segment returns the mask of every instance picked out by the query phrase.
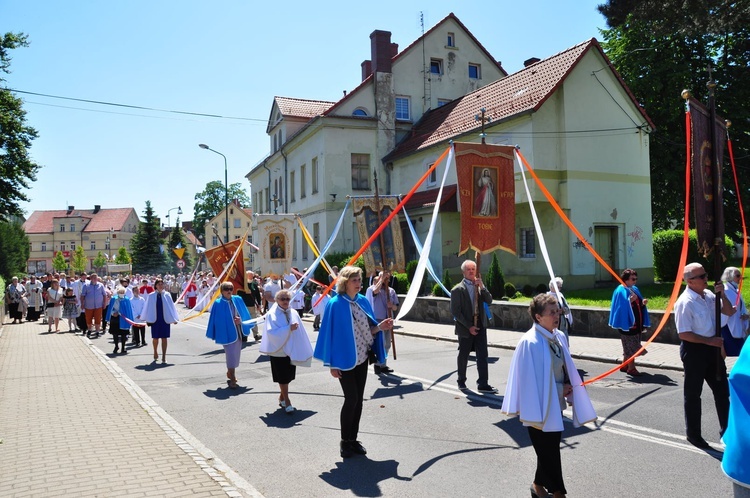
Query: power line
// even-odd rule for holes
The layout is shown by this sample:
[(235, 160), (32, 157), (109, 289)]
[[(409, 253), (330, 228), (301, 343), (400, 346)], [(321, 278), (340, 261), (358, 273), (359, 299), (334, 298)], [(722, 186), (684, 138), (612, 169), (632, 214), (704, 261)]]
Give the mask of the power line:
[(9, 91), (22, 94), (32, 95), (50, 98), (73, 101), (101, 105), (151, 111), (156, 112), (161, 112), (212, 118), (248, 121), (254, 121), (267, 122), (266, 119), (226, 116), (211, 114), (155, 108), (133, 105), (108, 102), (53, 95), (27, 91), (19, 90), (8, 88)]

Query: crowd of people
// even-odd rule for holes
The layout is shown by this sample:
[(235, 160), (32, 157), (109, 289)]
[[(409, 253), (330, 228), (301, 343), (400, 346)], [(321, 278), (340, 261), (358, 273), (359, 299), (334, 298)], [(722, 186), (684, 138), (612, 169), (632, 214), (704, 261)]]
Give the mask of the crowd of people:
[[(114, 339), (114, 354), (125, 354), (127, 337), (132, 335), (132, 347), (146, 346), (145, 327), (150, 326), (155, 361), (165, 363), (171, 326), (181, 320), (175, 304), (181, 299), (190, 310), (210, 312), (206, 336), (225, 349), (228, 389), (239, 388), (236, 371), (239, 366), (243, 342), (250, 336), (261, 342), (259, 352), (270, 357), (273, 381), (279, 385), (278, 407), (291, 415), (295, 410), (288, 391), (298, 366), (310, 366), (313, 357), (323, 362), (340, 385), (345, 399), (340, 414), (340, 454), (344, 458), (367, 453), (358, 436), (369, 363), (377, 375), (394, 371), (386, 363), (392, 340), (393, 317), (400, 304), (389, 271), (372, 276), (364, 296), (362, 269), (350, 265), (336, 271), (336, 292), (323, 296), (323, 285), (312, 280), (296, 285), (301, 272), (294, 268), (281, 279), (264, 279), (249, 270), (245, 289), (235, 289), (231, 282), (219, 283), (213, 274), (151, 276), (145, 275), (100, 278), (96, 273), (76, 275), (53, 274), (19, 280), (15, 276), (5, 292), (12, 324), (43, 318), (49, 333), (60, 333), (60, 320), (67, 320), (69, 330), (96, 338), (108, 328)], [(519, 417), (528, 432), (537, 457), (536, 473), (530, 489), (532, 496), (566, 496), (560, 454), (563, 409), (572, 405), (574, 426), (597, 418), (568, 349), (574, 317), (562, 292), (563, 280), (557, 277), (549, 282), (550, 292), (534, 297), (528, 309), (533, 325), (518, 344), (512, 360), (502, 411)], [(701, 433), (701, 394), (704, 380), (713, 392), (721, 435), (728, 429), (729, 391), (724, 356), (738, 355), (747, 336), (750, 316), (738, 288), (741, 277), (740, 269), (728, 267), (713, 294), (707, 287), (707, 273), (699, 263), (692, 263), (684, 267), (685, 290), (675, 304), (675, 317), (685, 375), (684, 406), (687, 441), (700, 448), (710, 448)], [(466, 260), (461, 267), (464, 279), (451, 289), (451, 309), (458, 338), (457, 368), (459, 389), (466, 390), (468, 353), (475, 352), (478, 392), (497, 393), (489, 383), (487, 360), (488, 305), (493, 301), (472, 260)], [(641, 374), (635, 368), (635, 356), (642, 355), (641, 336), (650, 325), (646, 300), (636, 285), (637, 271), (626, 268), (621, 275), (622, 283), (613, 293), (609, 324), (621, 333), (624, 366), (621, 370), (634, 377)], [(314, 350), (301, 319), (305, 312), (314, 314), (313, 330), (319, 332)], [(722, 335), (716, 335), (714, 304), (720, 297)], [(258, 328), (261, 315), (265, 323), (263, 335)]]

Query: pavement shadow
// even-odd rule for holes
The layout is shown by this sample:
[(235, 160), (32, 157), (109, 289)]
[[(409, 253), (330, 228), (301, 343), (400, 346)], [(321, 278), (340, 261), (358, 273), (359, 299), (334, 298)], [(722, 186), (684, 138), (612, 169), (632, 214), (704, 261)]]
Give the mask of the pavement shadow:
[(502, 449), (517, 449), (513, 446), (501, 445), (490, 445), (476, 448), (457, 450), (433, 457), (419, 466), (412, 476), (414, 478), (427, 470), (435, 464), (443, 459), (459, 455), (482, 451), (488, 451)]
[[(165, 368), (173, 365), (169, 363), (163, 363), (156, 361), (152, 361), (143, 365), (139, 365), (135, 366), (136, 369), (144, 371), (153, 371)], [(107, 356), (113, 357), (114, 355), (110, 352)]]
[(497, 410), (501, 409), (504, 396), (498, 394), (477, 392), (470, 389), (462, 391), (466, 396), (468, 405), (474, 407), (484, 407)]
[(233, 389), (226, 387), (219, 388), (215, 389), (208, 389), (204, 391), (204, 395), (210, 398), (221, 400), (226, 400), (236, 396), (250, 392), (252, 389), (245, 386), (238, 386), (237, 388)]
[(209, 351), (202, 353), (197, 356), (212, 356), (225, 353), (223, 346), (222, 348)]
[(319, 477), (329, 485), (338, 489), (351, 492), (354, 496), (369, 497), (379, 497), (384, 495), (378, 483), (390, 479), (396, 479), (402, 481), (411, 481), (411, 477), (405, 477), (398, 474), (399, 462), (392, 460), (376, 461), (363, 456), (356, 456), (336, 463), (334, 468), (329, 471), (321, 473)]
[(678, 383), (668, 376), (660, 373), (656, 374), (653, 374), (646, 372), (641, 371), (639, 376), (634, 377), (632, 376), (628, 376), (628, 380), (633, 383), (640, 384), (653, 384), (663, 386), (669, 386), (673, 387), (678, 385)]
[(268, 413), (260, 418), (269, 428), (288, 429), (300, 424), (304, 420), (317, 414), (318, 412), (310, 410), (296, 410), (291, 413), (286, 413), (285, 410), (279, 407), (279, 409), (272, 413)]
[(376, 389), (370, 399), (381, 399), (391, 397), (399, 397), (401, 400), (406, 395), (424, 391), (422, 383), (416, 382), (418, 383), (410, 382), (404, 383), (402, 378), (392, 375), (380, 375), (379, 379), (382, 386)]
[[(507, 434), (516, 444), (519, 449), (532, 446), (527, 427), (520, 422), (516, 416), (515, 418), (506, 419), (494, 424), (497, 427)], [(564, 428), (562, 436), (561, 450), (570, 449), (576, 449), (579, 444), (579, 441), (569, 441), (570, 438), (574, 438), (597, 430), (597, 428), (593, 428), (586, 425), (577, 428), (573, 427), (573, 423), (564, 418)]]

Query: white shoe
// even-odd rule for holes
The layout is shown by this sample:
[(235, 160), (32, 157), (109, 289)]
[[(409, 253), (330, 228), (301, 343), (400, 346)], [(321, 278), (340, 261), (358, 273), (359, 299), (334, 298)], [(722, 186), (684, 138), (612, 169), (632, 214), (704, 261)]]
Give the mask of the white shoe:
[(285, 410), (288, 415), (289, 414), (293, 413), (295, 410), (295, 408), (291, 405), (289, 405), (285, 407)]
[(284, 400), (280, 400), (282, 401), (279, 401), (279, 406), (282, 408), (286, 408), (286, 402)]

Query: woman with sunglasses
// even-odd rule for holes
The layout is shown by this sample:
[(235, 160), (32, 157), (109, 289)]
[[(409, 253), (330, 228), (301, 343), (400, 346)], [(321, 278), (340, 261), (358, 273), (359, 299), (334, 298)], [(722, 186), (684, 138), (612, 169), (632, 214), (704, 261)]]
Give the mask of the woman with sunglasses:
[(275, 302), (265, 317), (265, 331), (262, 336), (259, 352), (270, 356), (271, 369), (273, 381), (279, 384), (279, 406), (291, 415), (295, 410), (291, 403), (289, 396), (289, 384), (296, 378), (296, 366), (310, 366), (312, 359), (312, 347), (303, 324), (297, 311), (289, 306), (293, 295), (286, 289), (281, 289), (275, 295)]
[(233, 294), (234, 287), (232, 282), (223, 282), (220, 287), (221, 296), (215, 300), (212, 306), (206, 333), (206, 337), (223, 346), (225, 351), (227, 371), (227, 384), (230, 389), (236, 389), (238, 385), (236, 377), (236, 369), (239, 365), (242, 347), (241, 337), (249, 335), (253, 322), (241, 298)]
[(315, 349), (314, 356), (330, 368), (331, 375), (339, 381), (344, 394), (344, 404), (340, 413), (341, 431), (340, 454), (344, 459), (357, 454), (366, 455), (366, 450), (357, 439), (363, 404), (364, 391), (367, 377), (369, 352), (372, 351), (378, 362), (383, 363), (386, 358), (382, 330), (392, 329), (393, 319), (387, 318), (379, 323), (375, 320), (373, 311), (367, 298), (359, 293), (362, 283), (362, 272), (359, 267), (345, 266), (338, 274), (337, 293), (326, 305)]
[[(636, 284), (638, 278), (636, 270), (627, 268), (621, 274), (621, 278), (624, 284), (617, 287), (612, 296), (609, 326), (619, 330), (623, 349), (623, 362), (634, 356), (641, 348), (641, 335), (650, 325), (650, 321), (647, 307), (648, 299), (644, 299)], [(629, 364), (620, 368), (620, 372), (625, 372), (631, 376), (638, 376), (642, 374), (635, 368), (635, 358)], [(642, 355), (647, 354), (644, 349)]]
[(536, 471), (530, 490), (532, 498), (563, 498), (567, 494), (562, 473), (560, 446), (563, 427), (562, 411), (567, 407), (566, 399), (572, 406), (574, 427), (596, 420), (597, 416), (569, 352), (564, 334), (558, 329), (561, 313), (556, 296), (541, 293), (533, 298), (528, 311), (534, 323), (532, 327), (520, 340), (513, 355), (501, 411), (509, 415), (517, 415), (527, 429), (537, 457)]
[(739, 292), (739, 288), (742, 276), (739, 268), (730, 266), (725, 269), (722, 276), (722, 281), (724, 284), (724, 292), (729, 301), (736, 306), (738, 312), (731, 316), (721, 315), (721, 334), (726, 355), (732, 357), (738, 357), (748, 334), (748, 320), (750, 317), (744, 300)]

